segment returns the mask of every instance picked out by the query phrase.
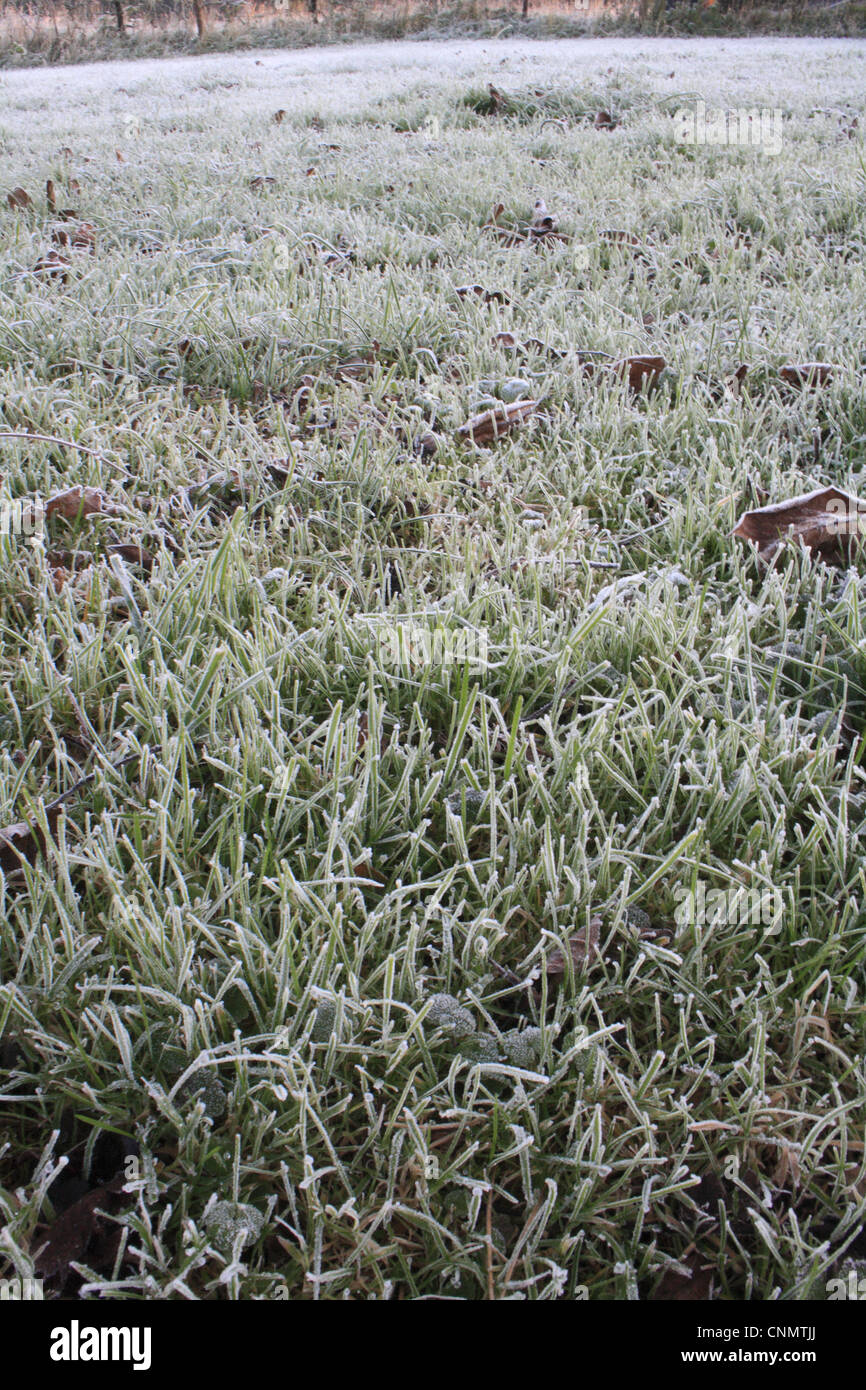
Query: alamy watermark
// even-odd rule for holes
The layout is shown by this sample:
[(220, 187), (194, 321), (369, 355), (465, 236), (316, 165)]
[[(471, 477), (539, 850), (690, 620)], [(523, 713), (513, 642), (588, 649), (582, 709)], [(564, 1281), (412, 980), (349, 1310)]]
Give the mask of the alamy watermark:
[(723, 146), (760, 149), (767, 153), (779, 154), (782, 147), (782, 108), (763, 108), (707, 109), (705, 102), (699, 100), (694, 107), (681, 108), (673, 114), (677, 132), (676, 138), (678, 145)]
[(785, 902), (779, 890), (746, 888), (741, 886), (732, 888), (708, 888), (704, 882), (699, 880), (694, 889), (679, 886), (673, 891), (677, 904), (674, 914), (675, 919), (680, 926), (734, 925), (760, 927), (764, 935), (775, 936), (781, 932), (785, 915)]
[(0, 1301), (39, 1301), (44, 1300), (43, 1280), (38, 1278), (20, 1277), (0, 1279)]
[(41, 499), (22, 498), (10, 500), (0, 498), (0, 537), (10, 536), (27, 538), (36, 543), (40, 543), (44, 538), (45, 507)]
[(417, 669), (424, 666), (465, 665), (472, 667), (486, 667), (488, 659), (488, 642), (486, 630), (471, 627), (447, 628), (441, 625), (432, 626), (420, 623), (400, 622), (380, 626), (374, 633), (378, 658), (382, 665), (405, 670)]

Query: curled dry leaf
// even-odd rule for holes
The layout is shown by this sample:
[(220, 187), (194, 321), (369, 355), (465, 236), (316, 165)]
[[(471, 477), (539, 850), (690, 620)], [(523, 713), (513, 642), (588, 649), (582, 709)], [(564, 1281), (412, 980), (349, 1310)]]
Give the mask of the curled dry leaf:
[(52, 231), (52, 240), (58, 245), (75, 249), (84, 249), (89, 250), (91, 254), (95, 254), (96, 236), (96, 229), (91, 223), (83, 222), (74, 227), (63, 226), (55, 227)]
[(852, 546), (866, 531), (866, 503), (832, 486), (743, 513), (731, 535), (752, 541), (756, 546), (759, 559), (768, 564), (774, 561), (785, 540), (790, 539), (800, 543), (817, 556), (832, 563), (847, 562), (851, 557)]
[(559, 231), (556, 217), (548, 211), (543, 199), (539, 199), (535, 201), (533, 216), (529, 230), (530, 239), (535, 242), (552, 241), (568, 242), (568, 235)]
[(780, 368), (780, 375), (786, 384), (798, 387), (814, 387), (827, 385), (839, 369), (833, 364), (822, 362), (808, 362), (797, 364), (789, 363)]
[(109, 546), (105, 552), (109, 555), (118, 555), (129, 563), (136, 565), (143, 569), (148, 573), (153, 569), (155, 562), (154, 556), (144, 547), (136, 544), (122, 543)]
[[(583, 928), (568, 939), (568, 944), (575, 971), (584, 969), (593, 959), (599, 941), (602, 924), (602, 918), (596, 915), (591, 918), (588, 928)], [(567, 972), (567, 958), (561, 950), (556, 949), (547, 958), (546, 972), (548, 979), (557, 980), (563, 978)]]
[(29, 194), (22, 187), (17, 187), (7, 194), (7, 202), (9, 207), (13, 209), (24, 209), (32, 204), (32, 200)]
[(595, 129), (600, 129), (611, 130), (617, 127), (618, 121), (609, 110), (598, 110), (593, 124)]
[(71, 264), (70, 259), (50, 249), (33, 267), (33, 274), (44, 278), (55, 279), (65, 283), (68, 277), (68, 268)]
[(279, 109), (274, 114), (273, 119), (276, 124), (281, 124), (287, 113), (285, 109)]
[(610, 371), (627, 380), (632, 391), (640, 392), (645, 387), (650, 388), (655, 384), (667, 364), (662, 356), (638, 355), (620, 360), (611, 364)]
[(533, 399), (525, 399), (509, 404), (504, 404), (477, 414), (460, 427), (457, 433), (459, 438), (480, 444), (492, 442), (502, 436), (509, 433), (525, 422), (528, 417), (537, 409), (539, 402)]
[(101, 490), (87, 487), (76, 486), (48, 499), (45, 505), (45, 516), (59, 515), (69, 520), (74, 520), (87, 515), (115, 511), (114, 506)]
[(250, 178), (249, 183), (249, 187), (253, 190), (257, 191), (262, 189), (267, 186), (273, 186), (277, 182), (273, 176), (261, 175), (257, 175)]
[(46, 200), (49, 211), (54, 212), (56, 208), (56, 200), (55, 187), (53, 181), (49, 178), (46, 182)]
[(462, 300), (474, 296), (486, 303), (496, 302), (503, 304), (511, 303), (510, 298), (503, 290), (489, 290), (481, 284), (475, 283), (456, 287), (455, 292)]
[(653, 388), (667, 364), (662, 356), (644, 355), (637, 355), (612, 362), (599, 362), (591, 359), (582, 361), (583, 375), (592, 375), (599, 371), (615, 375), (623, 380), (627, 380), (631, 391), (639, 392), (646, 388)]

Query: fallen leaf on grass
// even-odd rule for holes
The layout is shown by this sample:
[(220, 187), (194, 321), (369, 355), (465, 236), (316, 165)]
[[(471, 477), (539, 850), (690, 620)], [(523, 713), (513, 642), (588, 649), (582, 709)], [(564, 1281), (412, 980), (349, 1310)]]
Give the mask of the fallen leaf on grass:
[(613, 130), (619, 123), (609, 110), (601, 110), (597, 112), (593, 125), (595, 129), (604, 130)]
[(644, 355), (637, 355), (612, 362), (597, 362), (590, 359), (582, 362), (583, 375), (591, 376), (599, 372), (614, 375), (628, 382), (630, 389), (635, 392), (639, 392), (646, 388), (653, 388), (667, 364), (662, 356)]
[(114, 506), (101, 490), (88, 487), (75, 486), (48, 499), (45, 505), (45, 516), (59, 515), (68, 520), (74, 520), (88, 515), (111, 512), (115, 510)]
[(537, 409), (539, 402), (533, 399), (519, 401), (489, 409), (474, 416), (458, 429), (458, 438), (467, 439), (479, 444), (491, 442), (512, 431), (520, 425)]
[(267, 186), (273, 186), (277, 182), (273, 176), (257, 175), (249, 179), (249, 187), (253, 190), (260, 190)]
[[(575, 971), (584, 969), (594, 958), (595, 949), (599, 942), (602, 920), (600, 916), (592, 916), (588, 928), (583, 928), (570, 938), (568, 944)], [(555, 980), (561, 979), (567, 974), (567, 958), (561, 950), (556, 949), (547, 958), (546, 972), (548, 979)]]
[(281, 124), (287, 113), (285, 109), (279, 109), (274, 114), (273, 119), (276, 124)]
[(9, 207), (13, 209), (19, 208), (22, 209), (32, 205), (32, 200), (29, 194), (22, 187), (17, 187), (7, 194), (7, 202)]
[(456, 287), (455, 292), (462, 300), (474, 296), (486, 303), (496, 302), (503, 304), (511, 303), (509, 296), (503, 290), (489, 290), (481, 284), (475, 283)]
[(95, 1188), (76, 1201), (53, 1222), (47, 1233), (47, 1238), (35, 1261), (35, 1267), (39, 1276), (47, 1279), (60, 1278), (63, 1282), (70, 1272), (71, 1265), (87, 1256), (89, 1264), (101, 1272), (110, 1273), (113, 1267), (122, 1230), (109, 1217), (122, 1206), (124, 1176), (120, 1175), (109, 1183)]
[[(24, 862), (32, 863), (43, 852), (45, 845), (45, 836), (41, 829), (26, 822), (19, 822), (0, 830), (0, 868), (6, 876), (20, 874)], [(51, 825), (52, 832), (56, 826)]]
[(544, 200), (540, 199), (535, 201), (533, 216), (529, 230), (530, 239), (536, 242), (548, 240), (555, 240), (565, 242), (569, 240), (568, 235), (559, 231), (556, 217), (548, 211)]
[(775, 559), (785, 540), (795, 540), (825, 560), (836, 563), (849, 561), (853, 542), (866, 531), (866, 503), (833, 487), (829, 487), (746, 512), (739, 519), (731, 535), (751, 541), (756, 545), (759, 560), (768, 564)]
[(91, 223), (83, 222), (72, 228), (63, 225), (52, 229), (52, 239), (57, 245), (74, 249), (86, 249), (95, 255), (96, 241), (96, 229)]
[(833, 364), (822, 362), (808, 362), (797, 364), (789, 363), (780, 368), (780, 375), (786, 384), (797, 387), (814, 387), (827, 385), (839, 369)]
[(665, 359), (660, 356), (638, 355), (618, 360), (610, 365), (610, 371), (627, 380), (631, 389), (637, 393), (645, 387), (650, 388), (655, 385), (666, 365)]
[(704, 1268), (698, 1255), (694, 1254), (680, 1261), (680, 1269), (672, 1267), (667, 1269), (650, 1297), (651, 1301), (706, 1301), (711, 1298), (712, 1280), (712, 1269)]
[(33, 267), (33, 274), (39, 276), (52, 279), (58, 279), (65, 284), (68, 277), (68, 268), (71, 263), (69, 259), (50, 249)]
[(122, 543), (109, 546), (106, 551), (107, 555), (118, 555), (129, 563), (139, 566), (148, 573), (153, 569), (155, 562), (154, 556), (148, 550), (141, 545)]

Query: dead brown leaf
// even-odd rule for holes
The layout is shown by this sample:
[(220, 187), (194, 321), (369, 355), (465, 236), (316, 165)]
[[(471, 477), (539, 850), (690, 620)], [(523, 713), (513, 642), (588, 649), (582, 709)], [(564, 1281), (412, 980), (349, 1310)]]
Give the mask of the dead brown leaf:
[(694, 1253), (677, 1262), (683, 1267), (682, 1271), (672, 1267), (667, 1269), (650, 1297), (652, 1301), (710, 1301), (712, 1286), (712, 1268), (704, 1267), (698, 1254)]
[(619, 123), (609, 110), (598, 110), (593, 124), (595, 129), (613, 130)]
[(54, 212), (56, 208), (56, 198), (55, 189), (53, 181), (49, 178), (46, 182), (46, 201), (50, 211)]
[(474, 416), (457, 430), (458, 438), (480, 444), (492, 442), (500, 437), (511, 432), (526, 421), (531, 414), (538, 408), (539, 402), (533, 399), (527, 399), (489, 409)]
[(796, 364), (790, 363), (780, 368), (780, 375), (786, 384), (797, 387), (815, 387), (827, 385), (840, 368), (833, 364), (822, 362), (808, 362)]
[(122, 1231), (109, 1217), (122, 1206), (124, 1176), (120, 1175), (108, 1183), (95, 1188), (76, 1201), (53, 1222), (47, 1233), (47, 1238), (35, 1260), (35, 1267), (40, 1277), (65, 1279), (73, 1262), (82, 1261), (86, 1255), (94, 1267), (111, 1272)]
[[(568, 944), (575, 971), (583, 970), (594, 959), (595, 951), (599, 941), (602, 924), (601, 916), (594, 915), (591, 919), (588, 928), (582, 928), (570, 938)], [(559, 949), (555, 949), (547, 958), (546, 972), (548, 979), (555, 980), (561, 979), (567, 974), (567, 956)]]
[(68, 277), (68, 268), (71, 263), (70, 259), (50, 249), (33, 267), (33, 274), (44, 278), (55, 279), (65, 283)]
[(281, 124), (287, 113), (285, 109), (279, 109), (274, 114), (273, 119), (276, 124)]
[(12, 209), (24, 209), (32, 204), (32, 200), (29, 194), (22, 187), (17, 187), (7, 194), (7, 200), (8, 206)]
[(496, 302), (502, 304), (511, 303), (510, 298), (503, 290), (489, 290), (481, 284), (475, 283), (456, 287), (455, 292), (462, 300), (474, 296), (486, 303)]
[(114, 506), (100, 489), (76, 486), (61, 493), (55, 494), (45, 504), (45, 516), (58, 515), (73, 521), (88, 515), (115, 511)]
[(739, 519), (731, 535), (751, 541), (756, 545), (759, 560), (768, 564), (774, 560), (786, 539), (799, 542), (815, 555), (831, 563), (849, 562), (854, 542), (866, 531), (866, 503), (834, 487), (829, 487), (746, 512)]
[(52, 239), (57, 245), (74, 249), (88, 249), (91, 254), (95, 254), (96, 244), (96, 229), (91, 223), (83, 222), (73, 227), (63, 225), (56, 227), (52, 230)]
[[(623, 358), (610, 364), (604, 364), (604, 369), (627, 381), (632, 391), (637, 392), (655, 385), (666, 365), (666, 360), (662, 356), (642, 355)], [(594, 363), (586, 363), (583, 371), (592, 371)]]

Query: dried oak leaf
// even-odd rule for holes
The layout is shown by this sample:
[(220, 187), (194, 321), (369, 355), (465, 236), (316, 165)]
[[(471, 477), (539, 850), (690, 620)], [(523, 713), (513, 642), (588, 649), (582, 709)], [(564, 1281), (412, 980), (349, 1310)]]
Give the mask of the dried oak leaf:
[(114, 506), (100, 489), (87, 487), (75, 486), (48, 499), (45, 505), (45, 516), (59, 515), (69, 520), (73, 520), (89, 515), (114, 511)]
[(19, 208), (23, 209), (31, 205), (32, 200), (29, 194), (22, 187), (17, 187), (7, 194), (7, 203), (10, 208), (14, 209)]
[(458, 438), (481, 444), (491, 442), (517, 428), (537, 409), (539, 402), (534, 399), (525, 399), (486, 410), (474, 416), (457, 430)]
[(618, 121), (609, 110), (598, 110), (593, 124), (595, 129), (600, 129), (611, 130), (617, 127)]
[(839, 369), (834, 364), (823, 362), (809, 362), (797, 364), (790, 363), (780, 367), (780, 377), (789, 385), (797, 387), (814, 387), (827, 385)]
[(49, 178), (46, 182), (46, 200), (49, 211), (54, 212), (56, 208), (56, 196), (54, 182)]
[(276, 124), (281, 124), (287, 113), (285, 109), (279, 109), (274, 114), (273, 119)]
[(743, 513), (731, 534), (756, 543), (758, 558), (768, 564), (775, 559), (784, 541), (790, 539), (800, 542), (811, 552), (830, 562), (848, 562), (853, 542), (866, 530), (866, 503), (834, 487), (829, 487)]
[[(570, 938), (568, 944), (575, 971), (584, 969), (593, 959), (600, 936), (602, 918), (596, 915), (591, 918), (588, 928), (582, 928)], [(556, 949), (547, 958), (546, 972), (548, 979), (557, 980), (563, 978), (567, 972), (567, 958), (561, 950)]]

